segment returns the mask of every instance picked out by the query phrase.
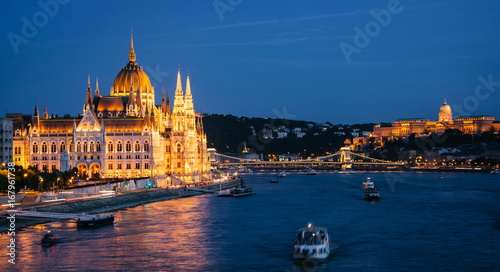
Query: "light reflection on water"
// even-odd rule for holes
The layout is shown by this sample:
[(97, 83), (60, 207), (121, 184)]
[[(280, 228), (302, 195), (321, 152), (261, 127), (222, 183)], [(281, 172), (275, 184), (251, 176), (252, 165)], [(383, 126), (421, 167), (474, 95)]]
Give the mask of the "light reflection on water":
[[(434, 173), (415, 173), (391, 189), (384, 177), (388, 173), (363, 173), (347, 176), (318, 171), (318, 175), (312, 176), (292, 172), (278, 184), (247, 180), (258, 195), (240, 199), (220, 198), (210, 195), (158, 202), (114, 212), (116, 224), (92, 230), (78, 230), (73, 222), (56, 222), (29, 227), (17, 233), (16, 239), (17, 261), (15, 268), (19, 271), (286, 271), (452, 271), (497, 270), (500, 253), (499, 218), (499, 177), (474, 174), (442, 174), (446, 179), (437, 179)], [(327, 227), (335, 248), (334, 253), (326, 262), (295, 263), (291, 258), (296, 230), (309, 222)], [(377, 202), (364, 202), (361, 182), (369, 175), (381, 190), (382, 199)], [(52, 230), (61, 242), (53, 247), (41, 248), (40, 239), (47, 230)], [(0, 254), (6, 257), (7, 234), (0, 237)], [(274, 174), (253, 174), (246, 177), (274, 178)], [(1, 271), (12, 269), (2, 257)]]

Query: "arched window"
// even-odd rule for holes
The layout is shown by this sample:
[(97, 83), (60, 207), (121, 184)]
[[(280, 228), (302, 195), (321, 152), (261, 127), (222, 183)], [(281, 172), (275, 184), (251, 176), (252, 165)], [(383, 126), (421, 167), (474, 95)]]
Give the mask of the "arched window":
[(53, 171), (57, 169), (56, 166), (56, 164), (52, 164), (51, 167), (52, 172)]
[(48, 169), (47, 164), (43, 164), (42, 167), (42, 171), (46, 172)]
[(94, 152), (94, 143), (92, 140), (90, 143), (90, 152)]
[(136, 169), (140, 169), (140, 163), (138, 162), (136, 162), (135, 167)]
[(88, 146), (86, 141), (84, 142), (83, 143), (83, 152), (87, 152), (88, 150)]
[(99, 152), (101, 151), (101, 144), (99, 140), (96, 145), (96, 151)]
[(108, 164), (108, 169), (111, 170), (113, 170), (113, 164), (111, 163)]
[(48, 146), (46, 142), (43, 142), (42, 145), (42, 153), (47, 153)]
[(71, 140), (68, 144), (69, 148), (69, 152), (73, 152), (74, 151), (73, 146), (73, 144)]
[(170, 145), (166, 146), (166, 150), (165, 150), (168, 154), (170, 151), (170, 146), (168, 146)]
[(137, 152), (141, 150), (140, 143), (141, 142), (137, 141), (135, 143), (135, 151)]
[(66, 149), (65, 144), (65, 142), (61, 142), (60, 145), (60, 152), (62, 152)]
[(176, 146), (177, 149), (176, 152), (181, 152), (181, 145), (179, 142)]
[(113, 152), (113, 145), (112, 141), (109, 141), (108, 144), (108, 152)]
[(145, 162), (144, 167), (144, 169), (149, 169), (149, 163), (147, 162)]
[(144, 151), (149, 151), (149, 145), (148, 141), (145, 141), (144, 144)]
[(76, 152), (81, 152), (81, 143), (79, 140), (76, 144)]
[(132, 142), (128, 141), (126, 143), (126, 151), (129, 152), (131, 151), (132, 147), (131, 148), (131, 143)]
[(57, 152), (57, 147), (55, 142), (52, 142), (51, 145), (51, 153), (53, 153)]
[(123, 146), (121, 141), (118, 141), (117, 144), (117, 150), (118, 152), (122, 152), (123, 150)]
[(33, 153), (38, 153), (38, 143), (36, 142), (34, 142), (32, 147), (33, 151)]

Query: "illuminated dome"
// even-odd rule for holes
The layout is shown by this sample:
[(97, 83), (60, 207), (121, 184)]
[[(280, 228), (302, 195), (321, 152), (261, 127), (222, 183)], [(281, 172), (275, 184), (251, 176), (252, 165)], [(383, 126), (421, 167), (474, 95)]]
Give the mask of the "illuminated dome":
[(452, 117), (452, 113), (451, 108), (447, 103), (445, 98), (444, 104), (440, 107), (439, 117), (439, 121), (444, 122), (448, 122), (453, 120)]
[(446, 99), (444, 103), (440, 108), (440, 113), (450, 114), (452, 113), (451, 108), (448, 104), (447, 104)]
[(129, 56), (129, 63), (124, 67), (122, 69), (116, 77), (111, 91), (111, 95), (116, 96), (128, 96), (130, 92), (131, 78), (132, 78), (134, 92), (139, 88), (143, 94), (155, 94), (153, 89), (149, 78), (140, 66), (135, 62), (136, 58), (133, 47), (133, 41), (131, 36), (131, 46)]

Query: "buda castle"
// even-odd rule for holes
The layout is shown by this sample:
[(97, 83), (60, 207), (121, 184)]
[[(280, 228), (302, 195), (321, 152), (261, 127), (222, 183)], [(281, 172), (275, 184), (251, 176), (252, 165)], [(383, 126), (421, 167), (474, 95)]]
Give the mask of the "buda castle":
[(184, 92), (181, 80), (180, 69), (178, 69), (174, 103), (172, 108), (167, 90), (167, 97), (162, 89), (161, 105), (155, 105), (155, 90), (152, 86), (149, 77), (137, 63), (131, 35), (130, 50), (127, 63), (116, 76), (109, 95), (102, 95), (96, 79), (95, 91), (91, 91), (90, 76), (88, 82), (85, 99), (82, 109), (82, 114), (74, 118), (67, 116), (65, 118), (49, 116), (46, 106), (41, 116), (35, 102), (34, 116), (6, 115), (14, 121), (13, 136), (13, 159), (16, 164), (25, 167), (31, 166), (43, 171), (66, 170), (77, 166), (80, 177), (101, 178), (129, 178), (152, 177), (171, 175), (187, 183), (199, 181), (210, 176), (210, 164), (207, 149), (207, 142), (200, 116), (195, 113), (188, 72)]

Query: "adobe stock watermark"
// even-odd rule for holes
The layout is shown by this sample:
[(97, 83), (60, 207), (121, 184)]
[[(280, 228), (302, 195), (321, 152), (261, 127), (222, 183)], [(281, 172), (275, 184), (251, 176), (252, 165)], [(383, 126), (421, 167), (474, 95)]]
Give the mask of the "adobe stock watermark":
[(242, 154), (244, 150), (246, 144), (248, 144), (247, 147), (250, 146), (249, 151), (251, 153), (255, 153), (263, 151), (265, 149), (265, 145), (270, 143), (274, 139), (271, 137), (266, 137), (266, 130), (271, 130), (271, 134), (275, 126), (277, 121), (282, 121), (284, 125), (288, 125), (289, 121), (288, 120), (296, 117), (296, 115), (287, 113), (287, 106), (284, 106), (281, 113), (277, 108), (273, 108), (273, 112), (277, 117), (277, 119), (272, 119), (270, 123), (270, 128), (263, 127), (256, 135), (249, 135), (243, 142), (239, 144), (238, 148), (238, 153)]
[(393, 15), (396, 15), (402, 12), (404, 8), (401, 5), (400, 0), (389, 0), (388, 4), (386, 9), (378, 10), (371, 10), (370, 13), (374, 19), (365, 24), (364, 31), (358, 27), (354, 27), (354, 31), (355, 33), (353, 41), (353, 45), (343, 41), (339, 45), (339, 46), (348, 64), (352, 62), (351, 56), (355, 53), (357, 54), (361, 53), (361, 49), (365, 48), (371, 43), (372, 39), (379, 35), (383, 28), (387, 27), (390, 23)]
[(22, 44), (26, 44), (30, 41), (28, 40), (34, 38), (38, 34), (39, 30), (47, 25), (49, 21), (49, 17), (52, 18), (57, 15), (60, 9), (60, 5), (68, 4), (70, 0), (41, 0), (37, 2), (41, 9), (41, 10), (36, 11), (32, 16), (31, 20), (24, 16), (21, 18), (22, 24), (21, 29), (19, 33), (10, 32), (6, 35), (15, 53), (19, 53), (19, 46)]
[(164, 80), (164, 78), (168, 77), (170, 73), (168, 72), (164, 72), (160, 71), (160, 66), (161, 65), (157, 64), (154, 69), (152, 67), (148, 66), (144, 67), (145, 73), (146, 71), (150, 78), (154, 79), (154, 84), (152, 84), (152, 87), (156, 90), (158, 85), (162, 83)]
[(15, 212), (18, 210), (15, 210), (15, 204), (16, 206), (15, 199), (16, 195), (15, 190), (15, 164), (12, 162), (8, 162), (8, 203), (9, 205), (7, 211), (9, 215), (7, 218), (9, 225), (8, 233), (9, 239), (7, 247), (7, 255), (9, 256), (8, 263), (15, 264), (16, 252), (16, 244), (15, 237), (16, 224)]
[(240, 5), (243, 1), (244, 0), (214, 0), (212, 4), (213, 4), (215, 11), (219, 17), (220, 21), (224, 21), (224, 13), (229, 12), (233, 12), (236, 7)]
[(474, 95), (470, 95), (465, 98), (464, 99), (462, 104), (453, 104), (453, 111), (460, 116), (467, 116), (472, 114), (479, 108), (480, 102), (490, 98), (491, 94), (495, 93), (495, 88), (500, 86), (500, 81), (497, 82), (493, 81), (492, 74), (489, 74), (486, 78), (482, 76), (478, 76), (477, 78), (479, 82), (476, 87), (474, 91)]

